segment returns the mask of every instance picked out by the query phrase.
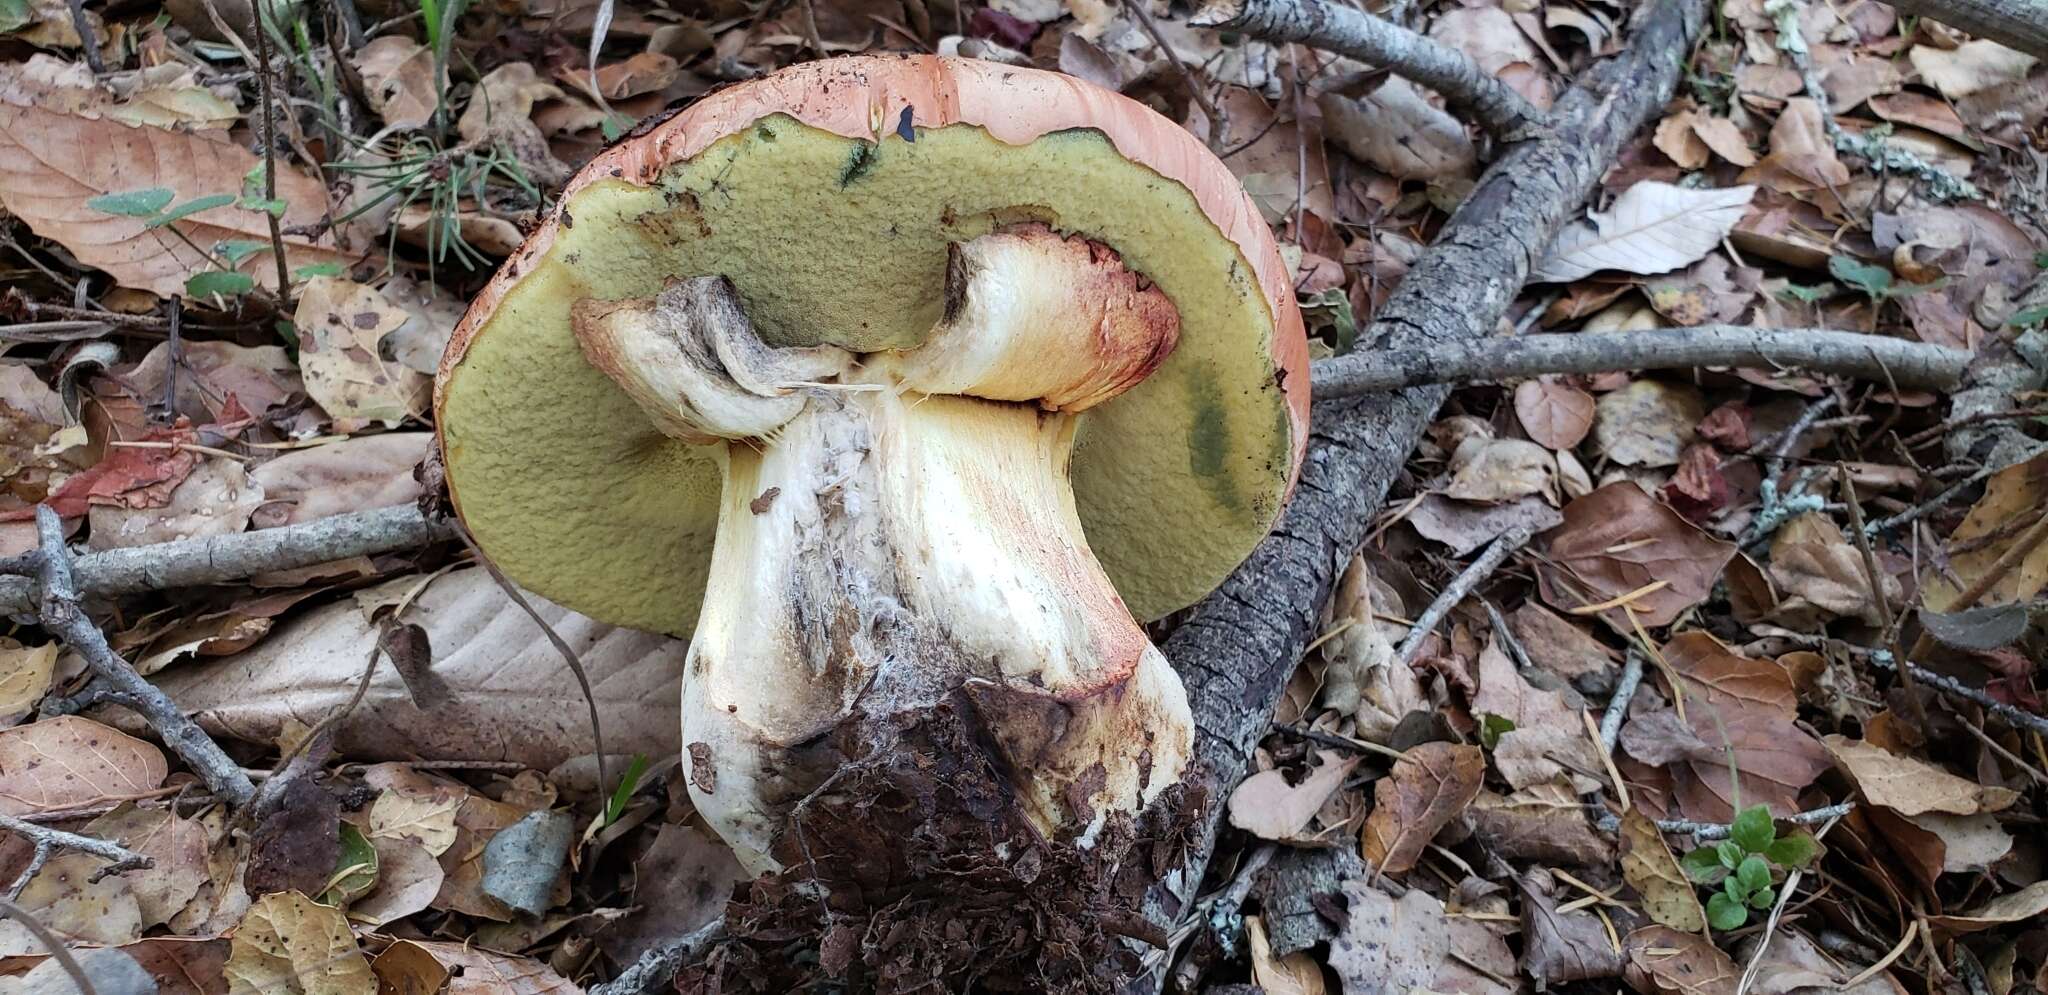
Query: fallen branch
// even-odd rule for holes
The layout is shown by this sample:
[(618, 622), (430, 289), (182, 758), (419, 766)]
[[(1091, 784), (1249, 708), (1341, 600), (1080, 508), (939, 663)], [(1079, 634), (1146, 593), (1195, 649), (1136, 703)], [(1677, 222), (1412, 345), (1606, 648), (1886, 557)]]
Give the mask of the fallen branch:
[[(2038, 735), (2048, 736), (2048, 718), (2021, 709), (1965, 684), (1952, 677), (1932, 671), (1908, 661), (1905, 676), (1918, 683), (1929, 686), (1948, 696), (1973, 703), (2018, 729), (2028, 730)], [(1890, 651), (1878, 649), (1868, 651), (1868, 658), (1872, 664), (1885, 669), (1898, 670), (1898, 664)]]
[[(100, 597), (171, 588), (232, 582), (260, 573), (297, 569), (354, 557), (416, 548), (454, 535), (448, 524), (428, 522), (414, 506), (406, 505), (328, 517), (293, 526), (100, 552), (79, 557), (71, 567), (80, 596)], [(13, 578), (0, 578), (0, 613), (33, 612), (36, 598), (31, 583)]]
[(2037, 58), (2048, 59), (2048, 10), (2040, 0), (1889, 0), (1889, 5), (1900, 12), (1933, 19), (1981, 37), (1996, 41)]
[(1271, 42), (1306, 44), (1391, 70), (1396, 74), (1436, 91), (1494, 135), (1508, 141), (1532, 137), (1545, 121), (1544, 113), (1461, 52), (1357, 8), (1315, 0), (1209, 0), (1190, 18), (1191, 25), (1250, 34)]
[(1904, 387), (1949, 388), (1958, 382), (1971, 357), (1968, 352), (1888, 337), (1818, 329), (1791, 330), (1712, 325), (1654, 331), (1554, 334), (1443, 343), (1415, 349), (1360, 351), (1316, 363), (1312, 370), (1312, 396), (1320, 399), (1432, 384), (1531, 377), (1546, 374), (1727, 366), (1773, 369), (1794, 366), (1817, 372), (1845, 374)]
[(153, 730), (197, 773), (216, 797), (240, 805), (253, 795), (253, 783), (233, 760), (161, 690), (139, 675), (108, 643), (104, 634), (83, 610), (69, 551), (65, 548), (61, 518), (46, 504), (36, 508), (40, 548), (31, 556), (40, 596), (36, 611), (44, 628), (55, 634), (85, 660), (97, 680), (119, 695), (122, 703), (144, 717)]
[[(1187, 779), (1220, 800), (1240, 778), (1297, 661), (1318, 630), (1318, 618), (1339, 572), (1364, 540), (1373, 515), (1448, 390), (1435, 386), (1316, 403), (1309, 450), (1295, 495), (1274, 531), (1217, 592), (1195, 607), (1162, 646), (1186, 682), (1196, 722), (1195, 772)], [(1669, 99), (1706, 16), (1705, 0), (1658, 0), (1637, 8), (1629, 48), (1587, 70), (1554, 106), (1547, 135), (1510, 147), (1487, 172), (1375, 318), (1364, 339), (1371, 348), (1410, 349), (1489, 336), (1523, 286), (1534, 259), (1585, 200), (1620, 149)], [(1146, 914), (1169, 928), (1178, 923), (1206, 869), (1224, 806), (1212, 804), (1192, 831), (1184, 867), (1149, 891)]]
[(10, 901), (17, 900), (22, 890), (55, 851), (66, 850), (86, 853), (110, 862), (96, 874), (102, 876), (153, 866), (153, 859), (109, 841), (50, 828), (0, 813), (0, 829), (32, 843), (33, 853), (28, 864), (8, 887), (4, 897)]
[[(1697, 841), (1710, 841), (1728, 838), (1732, 831), (1732, 825), (1724, 823), (1704, 823), (1680, 819), (1656, 820), (1656, 827), (1663, 833), (1691, 835)], [(1857, 806), (1853, 801), (1796, 813), (1776, 820), (1796, 825), (1816, 825), (1838, 818), (1844, 817)], [(1614, 832), (1619, 830), (1620, 822), (1618, 817), (1609, 812), (1595, 823), (1601, 831)]]
[(1436, 626), (1485, 579), (1489, 576), (1515, 551), (1528, 542), (1532, 533), (1526, 528), (1515, 528), (1494, 540), (1490, 546), (1449, 584), (1439, 594), (1417, 618), (1397, 650), (1395, 658), (1398, 665), (1405, 666), (1413, 663)]

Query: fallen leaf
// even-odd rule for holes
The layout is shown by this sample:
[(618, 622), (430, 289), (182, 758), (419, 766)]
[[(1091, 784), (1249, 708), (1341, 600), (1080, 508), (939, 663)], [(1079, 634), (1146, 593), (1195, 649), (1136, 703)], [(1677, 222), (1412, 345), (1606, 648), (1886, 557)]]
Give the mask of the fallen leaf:
[(0, 639), (0, 719), (23, 714), (33, 708), (50, 689), (59, 648), (55, 642), (29, 648), (9, 639)]
[(1940, 838), (1943, 844), (1942, 873), (1969, 873), (1987, 870), (1991, 865), (2005, 858), (2012, 850), (2015, 842), (2014, 837), (2003, 829), (1995, 816), (1987, 813), (1964, 816), (1930, 812), (1909, 819), (1915, 826)]
[(2003, 811), (2018, 799), (2017, 793), (2002, 787), (1981, 785), (1949, 773), (1917, 759), (1897, 755), (1869, 743), (1834, 734), (1823, 739), (1839, 770), (1854, 782), (1869, 804), (1884, 806), (1908, 817), (1929, 813), (1965, 815)]
[(1504, 796), (1482, 790), (1466, 812), (1474, 834), (1503, 857), (1575, 866), (1602, 866), (1613, 859), (1614, 849), (1608, 838), (1593, 828), (1568, 778), (1529, 786)]
[(261, 490), (265, 502), (250, 519), (257, 529), (304, 523), (333, 515), (413, 503), (422, 491), (413, 471), (426, 457), (434, 441), (432, 432), (404, 432), (350, 437), (307, 449), (294, 450), (257, 467), (249, 477)]
[(1407, 520), (1423, 537), (1449, 546), (1454, 554), (1462, 557), (1476, 551), (1512, 529), (1519, 528), (1538, 534), (1559, 524), (1564, 519), (1548, 496), (1532, 496), (1500, 504), (1476, 505), (1454, 500), (1437, 493), (1426, 493), (1408, 514)]
[[(652, 52), (638, 52), (621, 61), (600, 65), (595, 73), (597, 91), (607, 100), (615, 101), (663, 90), (676, 80), (680, 72), (677, 61), (669, 55)], [(559, 68), (554, 78), (562, 84), (589, 93), (593, 76), (586, 66), (579, 64)], [(531, 107), (525, 111), (530, 116)]]
[(570, 846), (576, 833), (575, 819), (567, 810), (537, 809), (493, 835), (483, 853), (482, 892), (527, 916), (539, 917), (549, 909), (556, 879), (564, 876)]
[[(1831, 765), (1824, 747), (1797, 723), (1797, 696), (1789, 672), (1775, 660), (1742, 657), (1705, 632), (1692, 631), (1674, 636), (1660, 651), (1679, 684), (1685, 719), (1672, 706), (1629, 719), (1621, 739), (1632, 755), (1652, 763), (1682, 763), (1674, 768), (1674, 784), (1683, 815), (1698, 820), (1725, 822), (1733, 818), (1738, 796), (1744, 806), (1763, 803), (1780, 816), (1796, 811), (1798, 795)], [(1663, 760), (1648, 760), (1659, 749), (1670, 752)]]
[(1994, 898), (1972, 909), (1952, 915), (1930, 915), (1927, 920), (1934, 927), (1954, 933), (1969, 933), (2014, 923), (2038, 922), (2041, 916), (2048, 913), (2048, 881), (2038, 881), (2020, 890)]
[(1493, 751), (1493, 762), (1512, 787), (1521, 788), (1555, 779), (1561, 774), (1571, 775), (1582, 791), (1598, 790), (1598, 784), (1583, 772), (1602, 770), (1602, 761), (1593, 747), (1579, 714), (1558, 691), (1540, 690), (1530, 685), (1492, 638), (1479, 655), (1479, 690), (1470, 704), (1474, 715), (1497, 715), (1512, 721), (1514, 728), (1502, 734)]
[(1535, 443), (1550, 449), (1571, 449), (1576, 447), (1592, 427), (1595, 414), (1595, 399), (1583, 389), (1553, 377), (1544, 377), (1524, 381), (1517, 385), (1513, 399), (1516, 414), (1524, 430)]
[(1469, 438), (1457, 448), (1450, 462), (1451, 477), (1442, 492), (1450, 498), (1480, 503), (1498, 504), (1534, 495), (1554, 495), (1555, 460), (1544, 447), (1526, 440)]
[(349, 904), (349, 915), (374, 926), (381, 926), (429, 908), (442, 887), (445, 872), (436, 857), (423, 845), (412, 839), (381, 837), (369, 841), (377, 856), (377, 879), (372, 890)]
[(1586, 629), (1544, 608), (1537, 600), (1527, 600), (1508, 617), (1508, 624), (1533, 666), (1565, 680), (1581, 691), (1592, 694), (1606, 694), (1612, 691), (1618, 668), (1617, 654)]
[(1228, 803), (1230, 821), (1233, 826), (1265, 839), (1280, 841), (1299, 840), (1327, 799), (1333, 794), (1359, 762), (1356, 756), (1323, 762), (1297, 784), (1289, 784), (1284, 771), (1273, 769), (1259, 772), (1246, 778), (1233, 790)]
[(456, 816), (468, 796), (461, 789), (450, 786), (437, 785), (432, 789), (394, 788), (382, 791), (372, 803), (365, 820), (365, 835), (371, 839), (409, 839), (422, 845), (429, 854), (438, 857), (452, 847), (456, 839)]
[[(113, 448), (97, 465), (69, 477), (47, 495), (45, 502), (62, 517), (70, 518), (87, 515), (92, 507), (151, 508), (165, 506), (174, 490), (198, 464), (199, 455), (170, 441), (189, 442), (190, 432), (174, 431), (156, 433), (149, 440), (165, 448)], [(33, 508), (0, 513), (0, 520), (33, 520)]]
[(1869, 107), (1879, 118), (1899, 124), (1921, 128), (1954, 140), (1970, 141), (1970, 130), (1955, 109), (1948, 102), (1919, 93), (1899, 92), (1872, 97), (1868, 102)]
[(1642, 181), (1622, 193), (1606, 212), (1589, 212), (1588, 218), (1563, 228), (1529, 278), (1535, 282), (1568, 282), (1608, 269), (1640, 274), (1659, 274), (1688, 265), (1717, 247), (1744, 215), (1756, 188), (1749, 185), (1716, 189), (1690, 189), (1656, 181)]
[(432, 120), (445, 87), (436, 75), (434, 52), (406, 35), (388, 34), (375, 38), (354, 53), (354, 62), (363, 79), (365, 98), (389, 126), (402, 129), (423, 128)]
[[(1928, 569), (1922, 579), (1923, 604), (1933, 611), (1949, 611), (1962, 587), (1986, 575), (2048, 504), (2048, 453), (1998, 471), (1986, 483), (1984, 492), (1950, 536), (1951, 543), (1977, 539), (2005, 531), (2006, 538), (1952, 557), (1949, 570)], [(1980, 597), (1980, 603), (2016, 603), (2029, 601), (2048, 586), (2048, 543), (2042, 543), (2026, 554)]]
[(1769, 154), (1739, 176), (1743, 182), (1761, 184), (1783, 193), (1796, 193), (1846, 185), (1850, 178), (1849, 170), (1836, 155), (1833, 143), (1825, 131), (1823, 114), (1817, 101), (1806, 98), (1789, 100), (1771, 129)]
[(245, 531), (252, 513), (264, 500), (264, 489), (251, 480), (241, 461), (215, 456), (205, 456), (194, 460), (191, 471), (170, 490), (167, 502), (156, 506), (126, 507), (99, 504), (88, 508), (91, 532), (88, 548), (99, 550), (133, 547), (180, 540), (227, 535)]
[(1711, 151), (1704, 141), (1696, 134), (1694, 126), (1697, 113), (1689, 108), (1672, 114), (1660, 121), (1653, 134), (1653, 145), (1682, 170), (1696, 170), (1705, 166), (1710, 159)]
[(1382, 621), (1375, 606), (1400, 613), (1398, 595), (1375, 579), (1367, 559), (1356, 555), (1340, 581), (1333, 608), (1329, 639), (1323, 645), (1324, 673), (1323, 704), (1353, 718), (1356, 737), (1383, 744), (1409, 712), (1428, 710), (1433, 706), (1418, 676), (1396, 659), (1394, 639), (1406, 633), (1389, 629), (1396, 624)]
[(1346, 153), (1395, 178), (1429, 180), (1453, 178), (1468, 173), (1476, 162), (1476, 150), (1462, 121), (1432, 103), (1407, 80), (1392, 75), (1371, 92), (1355, 100), (1333, 90), (1318, 94), (1317, 105), (1324, 115), (1324, 134)]
[(262, 896), (251, 906), (231, 940), (231, 954), (224, 970), (231, 995), (377, 995), (377, 982), (344, 917), (338, 909), (320, 905), (296, 891)]
[(242, 882), (246, 891), (253, 896), (324, 890), (332, 880), (343, 852), (338, 800), (310, 777), (293, 777), (250, 835)]
[(1639, 928), (1628, 934), (1624, 942), (1626, 962), (1624, 976), (1630, 989), (1648, 995), (1735, 995), (1741, 970), (1728, 956), (1702, 935), (1677, 931), (1661, 924)]
[[(452, 689), (449, 703), (431, 714), (416, 708), (401, 677), (386, 666), (378, 668), (362, 701), (334, 731), (337, 751), (358, 760), (420, 759), (517, 761), (543, 770), (593, 750), (582, 697), (574, 677), (534, 624), (481, 569), (451, 572), (426, 587), (406, 616), (425, 627), (431, 644), (441, 652), (433, 671)], [(324, 606), (280, 624), (268, 639), (234, 656), (167, 671), (155, 679), (180, 706), (215, 736), (269, 744), (292, 720), (310, 727), (354, 695), (378, 627), (351, 603)], [(597, 623), (528, 593), (528, 601), (579, 653), (604, 716), (608, 749), (663, 757), (680, 753), (679, 690), (687, 641)], [(388, 586), (400, 595), (417, 585), (418, 577), (402, 577)]]
[(514, 60), (501, 65), (479, 80), (456, 126), (465, 142), (475, 145), (494, 145), (513, 156), (536, 184), (546, 189), (565, 181), (572, 171), (554, 156), (538, 126), (531, 120), (536, 101), (563, 98), (565, 94), (551, 83), (539, 78), (530, 62)]
[[(124, 124), (113, 120), (0, 103), (0, 203), (38, 235), (64, 245), (82, 263), (105, 271), (122, 284), (163, 296), (185, 293), (186, 278), (216, 265), (184, 241), (206, 249), (227, 241), (269, 241), (268, 221), (264, 213), (231, 204), (200, 211), (155, 229), (146, 227), (146, 219), (108, 213), (88, 207), (86, 201), (101, 195), (153, 188), (171, 190), (176, 204), (239, 191), (243, 177), (261, 162), (241, 145), (210, 134)], [(289, 205), (278, 221), (286, 229), (310, 228), (325, 220), (327, 190), (317, 179), (281, 167), (276, 174), (277, 198)], [(285, 241), (291, 267), (325, 264), (350, 265), (357, 257), (327, 240), (315, 243), (292, 236)], [(258, 252), (236, 266), (261, 286), (275, 288), (277, 266), (267, 253)]]
[(1521, 914), (1524, 945), (1522, 968), (1542, 987), (1619, 976), (1623, 969), (1622, 951), (1615, 946), (1604, 920), (1590, 911), (1560, 912), (1553, 875), (1543, 868), (1529, 868), (1516, 880), (1523, 895)]
[(1773, 937), (1767, 949), (1758, 954), (1755, 977), (1751, 989), (1759, 995), (1820, 995), (1832, 992), (1845, 992), (1851, 995), (1904, 995), (1905, 989), (1886, 971), (1880, 970), (1851, 987), (1846, 983), (1866, 974), (1867, 965), (1838, 962), (1800, 931), (1788, 930)]
[(2038, 59), (1987, 39), (1978, 39), (1967, 42), (1951, 51), (1924, 44), (1914, 46), (1908, 53), (1909, 61), (1922, 79), (1951, 101), (1994, 87), (2026, 78)]
[[(228, 939), (164, 936), (145, 939), (119, 948), (138, 962), (159, 985), (157, 995), (225, 995), (227, 983), (223, 973), (231, 945)], [(112, 995), (103, 990), (102, 995)]]
[(80, 716), (57, 716), (0, 731), (0, 813), (17, 816), (36, 812), (55, 811), (146, 796), (162, 784), (169, 771), (163, 754), (156, 746)]
[(431, 378), (382, 357), (380, 340), (406, 323), (410, 316), (370, 287), (342, 279), (316, 277), (301, 287), (294, 319), (301, 338), (300, 366), (308, 394), (339, 423), (349, 426), (378, 420), (390, 428), (424, 413), (432, 386)]
[(1654, 922), (1687, 933), (1701, 933), (1706, 929), (1707, 921), (1695, 888), (1664, 840), (1654, 821), (1639, 808), (1631, 807), (1621, 818), (1620, 836), (1622, 843), (1621, 866), (1624, 878), (1642, 897), (1643, 910)]
[(1338, 973), (1346, 995), (1377, 995), (1418, 990), (1465, 993), (1469, 995), (1508, 995), (1512, 990), (1465, 968), (1452, 957), (1453, 951), (1504, 978), (1516, 974), (1516, 960), (1503, 941), (1474, 920), (1447, 918), (1442, 902), (1419, 889), (1410, 889), (1399, 900), (1357, 879), (1342, 881), (1341, 892), (1349, 905), (1343, 929), (1332, 941), (1327, 964)]
[(1597, 403), (1597, 414), (1592, 433), (1600, 452), (1622, 466), (1660, 467), (1677, 465), (1685, 449), (1695, 439), (1697, 426), (1707, 412), (1700, 390), (1688, 384), (1671, 384), (1656, 380), (1640, 379), (1602, 396)]
[(1463, 812), (1480, 790), (1485, 776), (1485, 755), (1478, 747), (1440, 742), (1420, 744), (1410, 749), (1375, 786), (1375, 805), (1363, 829), (1363, 858), (1380, 873), (1399, 875), (1411, 870), (1437, 832)]
[(582, 989), (557, 974), (545, 964), (531, 958), (478, 949), (468, 944), (444, 941), (400, 940), (380, 953), (370, 967), (386, 991), (408, 995), (412, 993), (440, 993), (444, 995), (582, 995)]
[[(99, 857), (78, 852), (60, 852), (50, 858), (12, 901), (23, 911), (69, 944), (118, 945), (141, 939), (143, 924), (130, 878), (146, 870), (94, 879), (107, 863)], [(10, 916), (0, 923), (0, 955), (9, 957), (48, 953), (44, 942)]]
[(1754, 165), (1757, 161), (1748, 139), (1734, 121), (1725, 117), (1697, 115), (1691, 121), (1692, 131), (1714, 154), (1735, 165), (1743, 167)]
[(466, 311), (466, 301), (430, 281), (415, 281), (401, 274), (388, 279), (380, 289), (382, 296), (405, 310), (410, 315), (406, 322), (386, 336), (385, 343), (399, 362), (416, 371), (430, 376), (436, 373), (454, 329)]
[(1459, 7), (1445, 10), (1430, 23), (1429, 36), (1434, 40), (1465, 52), (1486, 72), (1497, 75), (1514, 63), (1536, 64), (1541, 58), (1535, 46), (1515, 24), (1509, 12), (1499, 7)]
[[(1565, 524), (1550, 534), (1545, 557), (1537, 562), (1536, 571), (1543, 600), (1564, 612), (1633, 595), (1625, 606), (1644, 627), (1668, 625), (1686, 609), (1706, 599), (1736, 547), (1711, 538), (1630, 481), (1616, 481), (1572, 501), (1564, 507)], [(1600, 616), (1618, 633), (1634, 635), (1635, 625), (1620, 605), (1603, 611)]]
[(1262, 919), (1258, 915), (1245, 918), (1245, 929), (1254, 980), (1266, 995), (1323, 995), (1325, 988), (1321, 968), (1307, 952), (1298, 950), (1282, 956), (1274, 956)]
[(89, 822), (84, 833), (96, 838), (113, 840), (133, 851), (149, 856), (155, 862), (147, 871), (128, 876), (144, 928), (166, 923), (190, 902), (209, 878), (207, 860), (212, 841), (205, 827), (198, 820), (183, 818), (166, 809), (141, 809), (125, 803), (114, 810)]
[(632, 900), (636, 909), (599, 934), (599, 942), (616, 963), (632, 964), (643, 954), (674, 937), (687, 934), (722, 912), (735, 884), (749, 879), (724, 842), (688, 826), (665, 824), (658, 828), (652, 845), (634, 862)]
[[(1788, 626), (1815, 627), (1839, 617), (1857, 618), (1875, 627), (1886, 617), (1872, 598), (1870, 585), (1861, 554), (1827, 515), (1815, 512), (1799, 515), (1782, 526), (1772, 538), (1771, 555), (1767, 571), (1781, 599), (1772, 616)], [(1896, 605), (1903, 597), (1902, 589), (1895, 577), (1881, 571), (1878, 578), (1886, 599)]]

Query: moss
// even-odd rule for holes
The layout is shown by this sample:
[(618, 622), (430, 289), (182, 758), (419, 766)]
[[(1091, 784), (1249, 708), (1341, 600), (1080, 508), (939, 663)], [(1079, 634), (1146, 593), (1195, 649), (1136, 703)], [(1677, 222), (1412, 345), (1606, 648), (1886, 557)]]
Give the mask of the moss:
[(977, 127), (959, 125), (866, 142), (837, 137), (778, 115), (732, 135), (670, 169), (653, 188), (605, 179), (566, 199), (576, 220), (505, 298), (452, 376), (443, 415), (451, 484), (474, 534), (513, 577), (552, 599), (609, 621), (687, 635), (702, 596), (720, 485), (718, 453), (665, 440), (609, 381), (583, 362), (568, 325), (568, 306), (582, 296), (616, 299), (651, 295), (669, 278), (716, 273), (732, 279), (764, 339), (780, 344), (834, 343), (863, 352), (914, 345), (941, 315), (948, 244), (1027, 217), (1103, 240), (1174, 299), (1184, 323), (1180, 346), (1158, 372), (1127, 395), (1083, 416), (1073, 466), (1077, 503), (1091, 546), (1136, 616), (1154, 619), (1211, 590), (1265, 534), (1285, 492), (1289, 423), (1270, 357), (1271, 312), (1240, 252), (1217, 232), (1183, 187), (1123, 158), (1098, 132), (1065, 130), (1023, 146), (1005, 146)]

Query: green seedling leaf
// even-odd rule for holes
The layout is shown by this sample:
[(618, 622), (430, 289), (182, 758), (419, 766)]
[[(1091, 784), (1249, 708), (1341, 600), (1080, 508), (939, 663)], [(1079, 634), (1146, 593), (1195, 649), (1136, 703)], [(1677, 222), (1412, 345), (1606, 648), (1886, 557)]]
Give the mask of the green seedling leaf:
[(265, 199), (244, 197), (238, 205), (245, 209), (267, 213), (280, 218), (288, 208), (287, 202), (281, 199)]
[(1772, 818), (1766, 805), (1753, 806), (1738, 813), (1731, 827), (1729, 839), (1739, 845), (1748, 853), (1761, 853), (1776, 836)]
[(379, 858), (373, 846), (356, 826), (342, 822), (339, 833), (340, 850), (335, 871), (319, 900), (324, 904), (341, 905), (368, 892), (376, 884), (379, 868)]
[(1728, 870), (1722, 866), (1717, 850), (1712, 847), (1701, 847), (1688, 852), (1681, 860), (1681, 865), (1690, 878), (1701, 884), (1716, 884)]
[(627, 804), (634, 793), (649, 764), (649, 758), (643, 754), (636, 754), (622, 775), (619, 783), (607, 801), (603, 823), (608, 826), (617, 820), (624, 812)]
[(1752, 854), (1742, 861), (1737, 870), (1735, 877), (1743, 893), (1751, 893), (1771, 886), (1770, 863), (1760, 855)]
[(1829, 258), (1829, 271), (1837, 280), (1854, 287), (1873, 298), (1883, 298), (1892, 292), (1893, 277), (1890, 271), (1884, 267), (1865, 264), (1850, 256), (1836, 255)]
[(1728, 931), (1740, 928), (1747, 922), (1749, 914), (1743, 902), (1731, 898), (1726, 894), (1718, 892), (1709, 898), (1706, 908), (1709, 923), (1717, 930)]
[(243, 176), (241, 186), (241, 194), (244, 199), (255, 199), (263, 196), (266, 165), (262, 162), (258, 162)]
[(184, 218), (199, 212), (233, 204), (236, 198), (232, 195), (220, 194), (198, 198), (178, 205), (154, 217), (147, 222), (146, 228), (157, 228)]
[(2048, 305), (2043, 305), (2020, 310), (2009, 318), (2007, 325), (2018, 328), (2025, 328), (2048, 323)]
[(1351, 351), (1357, 337), (1358, 327), (1348, 296), (1342, 288), (1329, 288), (1300, 303), (1305, 318), (1313, 328), (1330, 327), (1334, 331), (1336, 353), (1341, 355)]
[(1749, 903), (1751, 907), (1760, 910), (1768, 909), (1775, 903), (1777, 896), (1774, 888), (1766, 886), (1751, 893), (1749, 897)]
[(94, 210), (120, 216), (147, 218), (155, 216), (175, 199), (175, 192), (167, 188), (158, 187), (100, 195), (86, 200), (86, 206)]
[(237, 265), (254, 255), (270, 250), (271, 246), (270, 242), (255, 240), (231, 240), (216, 243), (213, 250), (232, 265)]
[(1737, 867), (1742, 859), (1746, 854), (1741, 845), (1731, 840), (1723, 840), (1716, 845), (1716, 851), (1719, 862), (1726, 869), (1732, 871)]
[(346, 268), (339, 262), (327, 262), (298, 267), (292, 270), (292, 276), (296, 279), (302, 280), (318, 277), (340, 277), (346, 272)]
[(215, 295), (230, 297), (245, 293), (254, 288), (256, 282), (249, 274), (233, 271), (205, 271), (189, 277), (185, 286), (187, 295), (196, 298), (203, 298)]
[(1811, 286), (1806, 286), (1795, 284), (1789, 284), (1779, 292), (1781, 297), (1808, 304), (1814, 304), (1830, 296), (1832, 285), (1828, 284), (1822, 284)]
[(1778, 866), (1790, 869), (1803, 868), (1813, 860), (1818, 848), (1817, 841), (1808, 833), (1801, 831), (1775, 840), (1765, 851), (1766, 858)]
[(1490, 751), (1496, 749), (1501, 738), (1507, 733), (1515, 730), (1517, 724), (1511, 719), (1497, 714), (1487, 713), (1482, 716), (1479, 732), (1483, 748)]
[(607, 115), (600, 123), (601, 133), (607, 142), (616, 142), (625, 131), (619, 116), (613, 115)]

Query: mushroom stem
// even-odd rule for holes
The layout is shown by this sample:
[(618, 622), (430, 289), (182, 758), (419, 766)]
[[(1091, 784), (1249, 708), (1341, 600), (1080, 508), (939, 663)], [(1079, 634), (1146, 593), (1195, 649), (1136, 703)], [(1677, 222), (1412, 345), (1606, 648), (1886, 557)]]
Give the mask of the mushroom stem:
[[(576, 331), (587, 355), (673, 436), (726, 438), (723, 493), (709, 583), (688, 657), (682, 717), (692, 801), (752, 872), (771, 872), (795, 858), (780, 837), (793, 810), (846, 764), (890, 747), (907, 720), (963, 698), (1011, 812), (1043, 836), (1089, 842), (1115, 813), (1133, 813), (1180, 777), (1192, 744), (1192, 719), (1180, 680), (1125, 607), (1085, 540), (1067, 474), (1080, 410), (1116, 396), (1149, 374), (1173, 347), (1178, 322), (1171, 306), (1101, 246), (1035, 228), (987, 236), (955, 249), (946, 317), (917, 350), (867, 356), (856, 369), (839, 352), (762, 346), (722, 280), (684, 281), (652, 301), (578, 305)], [(817, 383), (838, 362), (840, 384)]]

